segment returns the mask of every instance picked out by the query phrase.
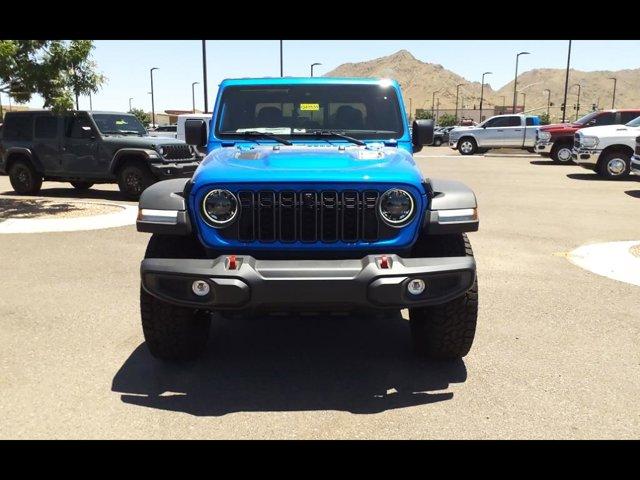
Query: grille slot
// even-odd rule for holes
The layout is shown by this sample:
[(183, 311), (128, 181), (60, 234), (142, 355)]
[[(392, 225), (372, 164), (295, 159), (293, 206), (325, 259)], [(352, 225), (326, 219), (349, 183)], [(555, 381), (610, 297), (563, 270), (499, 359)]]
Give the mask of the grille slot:
[(169, 160), (188, 159), (192, 158), (191, 151), (189, 145), (183, 144), (171, 144), (169, 145), (163, 145), (163, 158)]
[(238, 222), (237, 239), (244, 242), (272, 242), (276, 241), (287, 242), (323, 242), (328, 243), (340, 241), (353, 243), (359, 241), (375, 241), (379, 239), (379, 221), (376, 209), (380, 193), (372, 190), (361, 192), (348, 190), (344, 191), (334, 191), (330, 190), (293, 192), (284, 190), (279, 192), (265, 191), (239, 191), (238, 196), (241, 210)]

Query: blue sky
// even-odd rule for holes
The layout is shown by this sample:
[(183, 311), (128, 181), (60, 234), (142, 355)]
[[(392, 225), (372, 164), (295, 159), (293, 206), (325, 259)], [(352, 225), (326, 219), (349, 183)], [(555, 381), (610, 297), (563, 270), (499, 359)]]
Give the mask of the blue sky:
[[(493, 75), (485, 77), (495, 90), (513, 79), (516, 52), (528, 50), (532, 54), (520, 57), (520, 72), (536, 68), (566, 68), (567, 41), (483, 41), (419, 41), (409, 40), (379, 41), (301, 41), (285, 40), (284, 45), (284, 74), (288, 76), (308, 76), (310, 63), (323, 63), (315, 71), (319, 76), (343, 63), (363, 61), (391, 54), (401, 49), (409, 50), (419, 60), (439, 64), (471, 81), (479, 81), (483, 71), (493, 71)], [(99, 93), (93, 96), (93, 109), (127, 111), (129, 97), (133, 97), (132, 105), (149, 111), (151, 107), (149, 68), (160, 67), (154, 73), (155, 111), (170, 109), (191, 109), (191, 82), (202, 82), (201, 41), (154, 41), (96, 41), (93, 55), (100, 71), (108, 77), (107, 83)], [(279, 42), (275, 40), (247, 41), (225, 41), (209, 40), (207, 44), (207, 57), (209, 92), (209, 107), (212, 108), (218, 83), (227, 77), (279, 76)], [(631, 69), (640, 67), (640, 41), (573, 41), (571, 68), (585, 71)], [(196, 85), (196, 108), (203, 109), (202, 85)], [(41, 109), (42, 101), (35, 97), (29, 105)], [(89, 108), (88, 98), (80, 98), (80, 109)]]

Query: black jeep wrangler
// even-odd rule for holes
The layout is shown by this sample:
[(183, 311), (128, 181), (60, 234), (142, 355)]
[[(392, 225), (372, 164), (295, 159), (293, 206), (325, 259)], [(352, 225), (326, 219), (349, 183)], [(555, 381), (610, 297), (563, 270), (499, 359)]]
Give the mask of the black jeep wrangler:
[(144, 189), (158, 180), (169, 178), (191, 176), (201, 160), (194, 148), (179, 140), (169, 138), (151, 137), (138, 119), (132, 114), (114, 112), (78, 111), (56, 114), (48, 111), (7, 112), (0, 139), (0, 174), (7, 174), (15, 191), (20, 194), (35, 194), (40, 190), (43, 180), (69, 182), (78, 190), (88, 189), (95, 183), (118, 183), (121, 192), (129, 199), (137, 200)]

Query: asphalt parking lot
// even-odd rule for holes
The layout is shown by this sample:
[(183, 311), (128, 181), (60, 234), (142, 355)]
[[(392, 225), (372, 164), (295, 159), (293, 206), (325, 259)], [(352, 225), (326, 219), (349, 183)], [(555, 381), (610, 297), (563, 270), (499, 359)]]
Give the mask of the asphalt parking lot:
[[(465, 360), (451, 364), (417, 360), (410, 354), (408, 325), (403, 315), (388, 319), (354, 318), (296, 318), (241, 320), (214, 319), (208, 352), (197, 364), (175, 367), (156, 362), (146, 351), (138, 319), (139, 265), (149, 236), (130, 226), (89, 231), (0, 235), (0, 268), (3, 276), (0, 297), (0, 438), (637, 438), (640, 434), (640, 348), (639, 287), (595, 275), (570, 263), (564, 255), (585, 243), (640, 239), (640, 176), (624, 181), (606, 181), (575, 165), (555, 165), (535, 155), (461, 156), (446, 147), (424, 149), (416, 158), (427, 176), (462, 180), (475, 190), (479, 201), (480, 231), (469, 235), (479, 264), (480, 314), (475, 344)], [(101, 186), (80, 197), (66, 184), (44, 183), (42, 198), (63, 201), (68, 197), (122, 203), (115, 186)], [(0, 177), (0, 198), (11, 191), (7, 177)]]

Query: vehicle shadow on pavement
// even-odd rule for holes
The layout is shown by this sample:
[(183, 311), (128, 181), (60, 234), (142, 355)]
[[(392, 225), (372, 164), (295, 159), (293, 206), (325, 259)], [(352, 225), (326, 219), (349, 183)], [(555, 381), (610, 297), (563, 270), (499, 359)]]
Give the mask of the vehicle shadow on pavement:
[(551, 160), (536, 160), (528, 162), (532, 165), (547, 166), (575, 166), (575, 164), (571, 162), (557, 163)]
[[(117, 201), (128, 201), (120, 191), (114, 190), (104, 190), (92, 189), (79, 191), (73, 188), (42, 188), (37, 194), (38, 197), (44, 197), (78, 199), (91, 199)], [(7, 191), (3, 192), (0, 192), (0, 196), (15, 196), (17, 192), (11, 191)]]
[(631, 182), (640, 180), (640, 176), (628, 176), (622, 179), (608, 179), (601, 176), (594, 172), (595, 173), (573, 173), (567, 174), (567, 177), (572, 179), (579, 180), (600, 181), (623, 182), (627, 181), (631, 181)]
[(235, 412), (327, 410), (366, 414), (448, 400), (453, 397), (453, 392), (442, 392), (452, 383), (465, 382), (467, 375), (464, 361), (436, 362), (417, 359), (411, 354), (408, 322), (400, 314), (385, 318), (345, 317), (283, 317), (248, 319), (226, 319), (214, 315), (208, 350), (199, 361), (181, 365), (166, 364), (151, 357), (144, 343), (135, 349), (116, 374), (112, 383), (112, 391), (119, 393), (124, 403), (203, 416), (219, 416)]
[(632, 197), (640, 199), (640, 190), (627, 190), (629, 191), (625, 191), (624, 193)]

